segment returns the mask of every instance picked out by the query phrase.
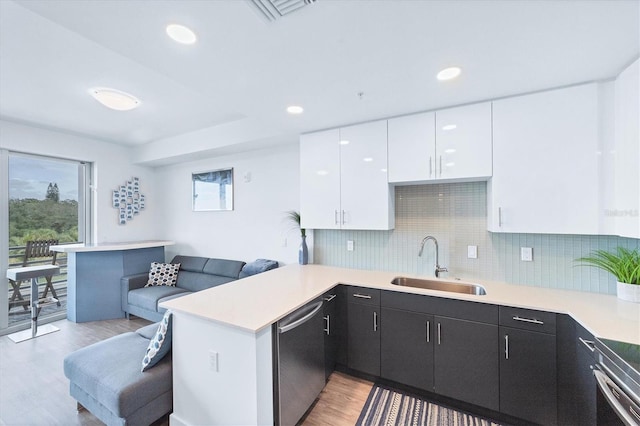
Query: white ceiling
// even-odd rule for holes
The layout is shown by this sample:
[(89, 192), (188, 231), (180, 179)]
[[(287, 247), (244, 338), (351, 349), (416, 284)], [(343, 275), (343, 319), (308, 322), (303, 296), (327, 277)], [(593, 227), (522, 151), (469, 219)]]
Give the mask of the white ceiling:
[[(228, 152), (230, 145), (259, 147), (261, 141), (293, 142), (299, 133), (413, 112), (490, 99), (581, 82), (612, 78), (640, 54), (640, 0), (606, 1), (469, 0), (463, 1), (321, 0), (269, 24), (244, 0), (192, 1), (120, 0), (0, 0), (0, 117), (78, 133), (125, 145), (180, 145), (181, 135), (216, 134), (223, 140), (210, 142)], [(112, 87), (132, 93), (142, 100), (141, 107), (129, 113), (107, 110), (88, 95), (87, 89), (96, 86)], [(178, 45), (166, 36), (163, 28), (170, 23), (187, 24), (200, 38), (193, 46)], [(461, 66), (463, 73), (457, 80), (444, 83), (434, 79), (438, 70), (451, 65)], [(284, 109), (294, 103), (306, 108), (302, 116), (289, 116)], [(167, 156), (180, 156), (178, 149)]]

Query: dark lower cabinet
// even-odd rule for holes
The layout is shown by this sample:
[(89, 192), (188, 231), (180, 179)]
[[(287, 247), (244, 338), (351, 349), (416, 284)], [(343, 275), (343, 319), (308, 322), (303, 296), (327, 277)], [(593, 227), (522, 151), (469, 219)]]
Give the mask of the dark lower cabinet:
[(539, 424), (548, 425), (557, 425), (557, 394), (556, 335), (507, 327), (500, 327), (500, 412)]
[(355, 370), (374, 376), (380, 377), (380, 307), (370, 304), (352, 303), (348, 303), (348, 331), (347, 335), (348, 343), (348, 367)]
[(471, 321), (435, 316), (435, 366), (434, 389), (436, 393), (462, 401), (499, 411), (499, 361), (498, 357), (499, 337), (498, 326)]
[(580, 325), (576, 324), (576, 334), (575, 343), (576, 347), (575, 374), (575, 387), (574, 391), (575, 405), (575, 425), (588, 426), (595, 426), (597, 423), (597, 407), (598, 391), (596, 379), (593, 373), (593, 369), (595, 364), (595, 357), (593, 349), (593, 336), (581, 327)]
[(382, 307), (381, 312), (380, 334), (381, 338), (380, 367), (380, 374), (383, 378), (433, 392), (434, 356), (433, 350), (434, 332), (434, 316), (430, 315)]

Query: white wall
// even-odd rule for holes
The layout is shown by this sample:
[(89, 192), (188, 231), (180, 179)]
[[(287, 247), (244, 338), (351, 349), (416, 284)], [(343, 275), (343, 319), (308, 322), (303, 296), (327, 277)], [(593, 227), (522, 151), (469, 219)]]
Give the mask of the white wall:
[[(297, 143), (273, 148), (161, 167), (156, 169), (157, 188), (163, 203), (160, 207), (163, 218), (160, 223), (163, 237), (175, 241), (177, 245), (167, 248), (167, 261), (176, 254), (193, 255), (251, 261), (257, 258), (268, 258), (284, 263), (297, 263), (297, 252), (300, 241), (299, 232), (291, 230), (291, 225), (284, 220), (286, 210), (299, 210), (299, 149)], [(191, 173), (234, 167), (234, 211), (192, 212)], [(313, 242), (308, 240), (310, 248)]]
[[(93, 242), (115, 242), (166, 238), (161, 228), (157, 226), (156, 214), (159, 203), (155, 192), (154, 169), (131, 164), (130, 148), (93, 139), (16, 123), (0, 119), (0, 148), (15, 152), (49, 156), (93, 163), (93, 201), (94, 221), (92, 225)], [(140, 177), (141, 189), (146, 198), (145, 210), (125, 225), (119, 225), (117, 219), (117, 210), (111, 206), (112, 191), (133, 176)]]

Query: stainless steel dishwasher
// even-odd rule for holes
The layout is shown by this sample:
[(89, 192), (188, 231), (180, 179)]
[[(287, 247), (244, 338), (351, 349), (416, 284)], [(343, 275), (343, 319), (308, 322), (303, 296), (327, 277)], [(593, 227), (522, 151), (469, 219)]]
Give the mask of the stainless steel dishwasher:
[(307, 304), (281, 320), (274, 325), (274, 379), (274, 400), (275, 424), (283, 426), (294, 426), (313, 403), (325, 385), (324, 358), (324, 343), (322, 306), (323, 302), (321, 297)]

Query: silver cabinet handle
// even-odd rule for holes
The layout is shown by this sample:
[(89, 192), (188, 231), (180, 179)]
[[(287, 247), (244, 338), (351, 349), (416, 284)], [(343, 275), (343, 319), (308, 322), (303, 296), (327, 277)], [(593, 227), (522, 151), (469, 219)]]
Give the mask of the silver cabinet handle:
[(640, 416), (633, 407), (629, 407), (629, 410), (632, 415), (640, 422)]
[(426, 341), (427, 343), (430, 342), (430, 321), (426, 321)]
[(371, 299), (372, 297), (370, 295), (355, 293), (354, 292), (353, 297), (364, 299)]
[(442, 177), (442, 156), (440, 156), (439, 159), (439, 165), (440, 173), (440, 177)]
[(430, 155), (429, 160), (429, 177), (431, 177), (433, 173), (433, 159)]
[(338, 225), (339, 224), (338, 217), (338, 210), (334, 210), (334, 217), (335, 225)]
[(328, 335), (330, 335), (330, 316), (329, 314), (325, 316), (324, 315), (325, 324), (326, 322), (326, 327), (324, 328), (324, 332)]
[(377, 324), (377, 312), (374, 311), (373, 314), (373, 331), (376, 332), (377, 332), (378, 325)]
[(594, 341), (586, 340), (580, 337), (579, 336), (578, 340), (592, 352), (596, 351), (595, 350), (595, 345)]
[(505, 334), (505, 359), (509, 360), (509, 336)]
[(438, 341), (438, 345), (442, 344), (441, 343), (441, 323), (438, 323), (437, 326)]
[(498, 226), (501, 227), (502, 227), (502, 208), (500, 207), (498, 207)]
[(518, 316), (514, 316), (512, 319), (516, 321), (524, 322), (529, 323), (541, 325), (545, 324), (543, 323), (545, 322), (536, 319), (532, 319), (520, 317)]
[(330, 302), (331, 301), (335, 298), (336, 298), (336, 294), (332, 294), (327, 297), (324, 297), (324, 301), (326, 302)]
[(346, 223), (345, 218), (345, 210), (341, 210), (341, 223), (344, 224)]

